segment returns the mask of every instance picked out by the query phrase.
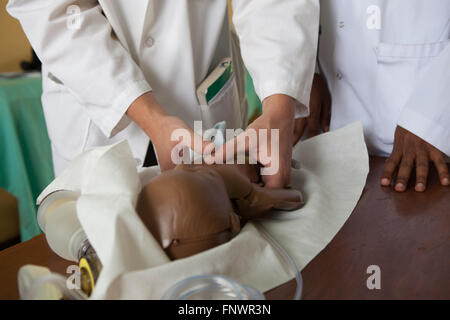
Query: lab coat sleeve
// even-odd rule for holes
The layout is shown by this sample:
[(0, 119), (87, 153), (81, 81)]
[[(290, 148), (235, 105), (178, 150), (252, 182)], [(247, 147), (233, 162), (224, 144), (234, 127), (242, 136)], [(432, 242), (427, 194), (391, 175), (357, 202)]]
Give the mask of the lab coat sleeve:
[(19, 20), (32, 46), (48, 71), (55, 77), (84, 105), (89, 116), (107, 137), (112, 137), (126, 127), (131, 121), (125, 114), (130, 104), (142, 94), (151, 90), (141, 71), (128, 52), (113, 35), (112, 28), (102, 12), (98, 1), (86, 0), (75, 1), (71, 0), (10, 0), (7, 6), (7, 10), (11, 15)]
[(244, 62), (254, 82), (256, 92), (262, 101), (267, 97), (274, 94), (285, 94), (294, 98), (299, 102), (296, 112), (296, 118), (309, 116), (309, 102), (313, 76), (315, 70), (319, 23), (319, 0), (232, 0), (233, 12), (233, 22), (240, 41), (241, 51)]
[(433, 58), (425, 73), (418, 81), (416, 87), (402, 111), (397, 124), (418, 136), (446, 154), (450, 157), (450, 73), (449, 69), (450, 63), (450, 41), (447, 41), (445, 48), (441, 51), (439, 55)]

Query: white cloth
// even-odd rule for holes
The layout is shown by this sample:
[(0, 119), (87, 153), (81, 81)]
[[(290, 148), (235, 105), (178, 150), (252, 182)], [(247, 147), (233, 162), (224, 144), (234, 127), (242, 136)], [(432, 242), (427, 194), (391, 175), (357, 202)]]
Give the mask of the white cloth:
[[(7, 11), (19, 20), (34, 49), (43, 63), (43, 106), (55, 161), (62, 158), (55, 167), (60, 168), (88, 147), (107, 145), (123, 139), (127, 140), (138, 163), (142, 165), (148, 146), (148, 137), (124, 114), (131, 103), (142, 94), (151, 90), (168, 113), (180, 117), (192, 127), (195, 120), (204, 120), (204, 127), (211, 127), (214, 123), (225, 120), (230, 128), (246, 127), (245, 79), (242, 64), (237, 56), (236, 35), (230, 36), (226, 0), (191, 1), (187, 0), (35, 0), (9, 0)], [(297, 116), (308, 115), (309, 96), (314, 68), (319, 18), (319, 0), (241, 0), (233, 2), (235, 23), (245, 63), (256, 84), (256, 90), (261, 100), (275, 93), (290, 95), (299, 102)], [(206, 111), (200, 108), (195, 89), (220, 60), (232, 54), (234, 61), (235, 78), (218, 101)]]
[[(264, 292), (291, 279), (293, 275), (279, 262), (277, 253), (261, 235), (253, 223), (248, 223), (235, 238), (223, 245), (188, 258), (171, 262), (140, 220), (134, 209), (141, 184), (127, 143), (123, 142), (112, 146), (95, 148), (77, 157), (39, 196), (38, 202), (51, 192), (62, 189), (82, 191), (77, 203), (78, 217), (90, 241), (102, 261), (103, 269), (96, 284), (92, 299), (159, 299), (166, 290), (176, 282), (193, 275), (206, 274), (224, 275), (247, 285), (251, 285)], [(292, 171), (292, 186), (302, 191), (306, 200), (305, 206), (295, 212), (285, 213), (274, 212), (272, 217), (260, 221), (264, 226), (293, 257), (302, 269), (328, 244), (345, 222), (356, 205), (364, 186), (368, 172), (368, 157), (360, 122), (339, 130), (324, 134), (300, 143), (295, 148), (293, 158), (301, 162), (301, 169)], [(141, 174), (141, 180), (148, 180), (159, 173), (157, 166), (144, 170)]]
[(319, 48), (319, 59), (322, 70), (327, 79), (332, 96), (332, 109), (331, 130), (336, 129), (358, 120), (363, 122), (366, 140), (370, 153), (386, 156), (392, 152), (395, 128), (399, 125), (417, 135), (450, 156), (450, 0), (322, 0), (321, 5), (321, 34)]

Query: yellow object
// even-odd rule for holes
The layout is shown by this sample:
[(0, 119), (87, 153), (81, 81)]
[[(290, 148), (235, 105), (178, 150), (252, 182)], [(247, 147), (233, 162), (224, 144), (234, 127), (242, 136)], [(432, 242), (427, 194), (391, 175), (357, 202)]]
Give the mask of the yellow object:
[(23, 60), (30, 61), (31, 59), (31, 47), (18, 21), (9, 15), (6, 10), (6, 7), (8, 0), (0, 0), (0, 54), (0, 72), (9, 72), (22, 71), (20, 64)]
[(81, 288), (89, 297), (93, 291), (95, 287), (95, 282), (92, 270), (90, 265), (87, 259), (83, 257), (83, 258), (80, 259), (79, 263), (79, 267), (81, 275)]
[(8, 242), (14, 239), (19, 237), (20, 233), (19, 228), (19, 224), (18, 207), (16, 198), (10, 194), (4, 189), (0, 188), (0, 244)]

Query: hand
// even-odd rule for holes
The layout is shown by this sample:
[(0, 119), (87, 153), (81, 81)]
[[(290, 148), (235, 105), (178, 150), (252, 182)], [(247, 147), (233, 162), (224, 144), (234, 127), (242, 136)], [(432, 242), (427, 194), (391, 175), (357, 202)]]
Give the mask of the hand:
[[(263, 100), (263, 114), (251, 123), (245, 131), (216, 150), (214, 156), (220, 158), (224, 163), (227, 159), (231, 159), (237, 155), (245, 153), (262, 164), (267, 171), (262, 176), (262, 180), (265, 186), (281, 188), (289, 184), (290, 180), (290, 175), (292, 152), (295, 109), (296, 100), (286, 95), (280, 94), (275, 94)], [(250, 146), (245, 137), (252, 137), (251, 132), (255, 132), (258, 137), (258, 141), (257, 146)], [(259, 133), (261, 129), (267, 130), (267, 139), (260, 139)], [(278, 129), (278, 141), (274, 140), (271, 129)], [(272, 151), (272, 146), (278, 147)], [(208, 163), (213, 162), (207, 158)], [(273, 168), (275, 172), (271, 172)], [(269, 156), (267, 161), (266, 156)]]
[[(155, 127), (154, 133), (150, 135), (150, 137), (157, 153), (159, 165), (162, 171), (173, 169), (183, 158), (183, 152), (189, 152), (188, 149), (191, 149), (200, 154), (204, 153), (207, 150), (212, 150), (215, 144), (210, 141), (203, 140), (201, 136), (197, 134), (183, 121), (177, 117), (169, 116), (165, 116), (158, 120), (158, 123)], [(184, 132), (182, 137), (176, 135), (172, 137), (172, 134), (181, 128)], [(176, 155), (173, 157), (172, 152)], [(193, 139), (197, 140), (195, 143)]]
[(393, 178), (394, 171), (398, 168), (398, 172), (395, 181), (394, 189), (399, 192), (405, 191), (412, 171), (415, 164), (416, 173), (415, 191), (422, 192), (426, 189), (430, 160), (434, 162), (440, 178), (441, 185), (448, 186), (450, 181), (449, 173), (444, 154), (433, 146), (407, 130), (397, 125), (395, 135), (393, 152), (386, 162), (381, 180), (381, 185), (385, 186), (389, 186)]
[(294, 144), (296, 144), (302, 136), (307, 126), (308, 129), (308, 138), (320, 134), (320, 128), (324, 132), (328, 132), (330, 123), (331, 113), (331, 98), (325, 79), (319, 74), (315, 74), (314, 77), (310, 97), (310, 116), (306, 118), (300, 118), (295, 120), (294, 137)]
[[(173, 168), (177, 165), (172, 159), (172, 152), (177, 147), (182, 147), (189, 148), (201, 154), (204, 152), (212, 149), (213, 145), (212, 141), (203, 140), (201, 136), (197, 134), (183, 121), (177, 117), (169, 116), (159, 104), (154, 96), (150, 93), (146, 93), (133, 102), (127, 111), (127, 115), (143, 129), (150, 138), (155, 148), (158, 158), (159, 165), (162, 171), (168, 170)], [(172, 141), (172, 134), (178, 129), (182, 129), (186, 134), (188, 139), (181, 139), (176, 141)], [(180, 157), (182, 155), (183, 150), (180, 150)]]

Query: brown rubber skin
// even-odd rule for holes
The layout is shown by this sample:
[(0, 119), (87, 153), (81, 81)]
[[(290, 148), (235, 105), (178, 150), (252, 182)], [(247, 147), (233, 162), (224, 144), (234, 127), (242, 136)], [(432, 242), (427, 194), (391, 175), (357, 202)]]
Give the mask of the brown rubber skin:
[(165, 251), (172, 260), (187, 257), (215, 247), (228, 241), (240, 231), (241, 225), (244, 221), (262, 217), (273, 209), (288, 210), (294, 210), (300, 208), (303, 204), (303, 198), (299, 191), (292, 189), (279, 189), (265, 188), (255, 183), (259, 168), (252, 165), (192, 165), (180, 164), (175, 169), (164, 172), (150, 181), (142, 190), (138, 198), (137, 211), (143, 222)]

